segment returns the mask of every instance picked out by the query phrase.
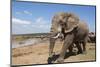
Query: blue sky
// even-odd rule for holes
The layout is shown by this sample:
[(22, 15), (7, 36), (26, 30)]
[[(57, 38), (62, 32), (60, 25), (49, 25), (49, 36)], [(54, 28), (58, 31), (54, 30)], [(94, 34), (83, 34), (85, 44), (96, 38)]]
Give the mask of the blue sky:
[(20, 34), (35, 33), (45, 33), (50, 31), (52, 17), (53, 17), (55, 13), (60, 12), (70, 12), (74, 13), (79, 16), (81, 20), (86, 22), (89, 26), (90, 31), (94, 31), (95, 33), (95, 6), (82, 6), (78, 5), (58, 4), (54, 4), (42, 3), (26, 2), (13, 1), (12, 4), (12, 33), (15, 34)]

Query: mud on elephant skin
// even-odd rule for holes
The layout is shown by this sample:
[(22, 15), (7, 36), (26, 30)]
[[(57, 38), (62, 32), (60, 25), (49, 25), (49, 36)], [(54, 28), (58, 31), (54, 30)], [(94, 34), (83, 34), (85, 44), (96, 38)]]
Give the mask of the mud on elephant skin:
[[(49, 58), (53, 57), (53, 50), (55, 43), (56, 39), (61, 35), (59, 34), (63, 34), (64, 38), (63, 36), (64, 43), (61, 50), (60, 54), (57, 60), (60, 64), (61, 63), (64, 61), (64, 58), (66, 51), (69, 47), (70, 46), (74, 44), (76, 44), (77, 47), (79, 52), (85, 53), (86, 51), (86, 46), (87, 38), (89, 31), (88, 27), (86, 23), (80, 21), (79, 17), (72, 13), (65, 12), (62, 12), (55, 14), (52, 19), (51, 31), (50, 31), (52, 35), (53, 35), (55, 36), (50, 38), (49, 53)], [(82, 45), (83, 50), (82, 51), (80, 45)]]

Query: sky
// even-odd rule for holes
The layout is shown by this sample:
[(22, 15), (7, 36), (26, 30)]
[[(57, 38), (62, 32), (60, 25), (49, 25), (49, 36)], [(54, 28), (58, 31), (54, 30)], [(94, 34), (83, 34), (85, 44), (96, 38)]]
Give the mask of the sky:
[(84, 21), (88, 24), (89, 28), (89, 30), (95, 32), (95, 22), (96, 24), (95, 19), (96, 21), (95, 16), (95, 6), (86, 6), (78, 5), (66, 4), (62, 4), (46, 3), (30, 2), (24, 2), (16, 1), (12, 1), (12, 34), (23, 34), (38, 33), (45, 33), (50, 32), (51, 23), (52, 17), (56, 14), (54, 13), (61, 12), (70, 12), (74, 13), (79, 16), (80, 20)]

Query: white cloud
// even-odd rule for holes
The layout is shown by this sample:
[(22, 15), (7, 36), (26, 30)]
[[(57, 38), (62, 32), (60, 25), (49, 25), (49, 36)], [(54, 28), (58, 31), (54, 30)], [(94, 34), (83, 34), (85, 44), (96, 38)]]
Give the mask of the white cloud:
[(16, 12), (16, 14), (23, 14), (20, 12)]
[(40, 17), (35, 20), (36, 22), (40, 22), (44, 20), (42, 19), (44, 18)]
[(41, 17), (39, 17), (39, 19), (38, 17), (32, 25), (33, 26), (43, 27), (43, 28), (47, 26), (51, 26), (50, 25), (48, 22), (50, 21), (45, 20)]
[(26, 11), (23, 11), (25, 14), (32, 15), (32, 13), (28, 11), (24, 10)]
[(23, 14), (30, 15), (31, 17), (32, 13), (26, 10), (25, 10), (21, 12), (16, 12), (16, 14)]
[(29, 21), (16, 18), (12, 18), (12, 24), (13, 22), (12, 26), (12, 30), (13, 34), (19, 34), (32, 33), (40, 33), (49, 32), (50, 31), (50, 27), (51, 25), (50, 24), (52, 23), (48, 23), (50, 22), (42, 17), (39, 17), (33, 21)]
[(37, 30), (35, 31), (42, 32), (49, 32), (50, 28), (51, 25), (50, 25), (49, 21), (45, 20), (43, 17), (39, 17), (39, 19), (38, 17), (32, 25), (30, 26), (34, 27), (32, 28)]
[(26, 20), (22, 20), (17, 18), (12, 18), (12, 23), (19, 24), (31, 24), (31, 22)]

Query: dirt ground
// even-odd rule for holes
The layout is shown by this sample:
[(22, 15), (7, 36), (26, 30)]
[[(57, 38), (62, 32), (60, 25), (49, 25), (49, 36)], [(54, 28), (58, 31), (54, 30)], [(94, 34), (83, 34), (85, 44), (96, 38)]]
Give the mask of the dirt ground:
[[(47, 61), (48, 57), (48, 53), (49, 43), (47, 42), (43, 43), (40, 43), (36, 45), (31, 45), (23, 47), (16, 48), (12, 48), (12, 65), (22, 65), (37, 64), (47, 64), (48, 62)], [(85, 54), (72, 55), (66, 56), (64, 62), (68, 63), (66, 62), (72, 62), (87, 61), (95, 61), (96, 60), (95, 57), (95, 43), (87, 43), (87, 47), (86, 45), (87, 49), (87, 53)], [(54, 52), (57, 54), (59, 54), (62, 46), (62, 43), (60, 42), (56, 42), (55, 49), (54, 47)], [(56, 63), (56, 62), (57, 61), (53, 62)]]

